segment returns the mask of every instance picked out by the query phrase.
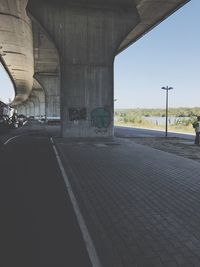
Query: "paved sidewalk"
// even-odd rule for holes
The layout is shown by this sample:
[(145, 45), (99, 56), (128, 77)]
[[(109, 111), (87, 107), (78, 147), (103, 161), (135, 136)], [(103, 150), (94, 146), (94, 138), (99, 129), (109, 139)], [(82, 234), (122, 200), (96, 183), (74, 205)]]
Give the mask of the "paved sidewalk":
[(80, 140), (55, 138), (55, 141), (74, 192), (102, 263), (102, 267), (164, 267), (183, 266), (188, 267), (193, 266), (200, 267), (200, 164), (192, 160), (135, 143), (131, 141), (122, 139), (106, 140)]

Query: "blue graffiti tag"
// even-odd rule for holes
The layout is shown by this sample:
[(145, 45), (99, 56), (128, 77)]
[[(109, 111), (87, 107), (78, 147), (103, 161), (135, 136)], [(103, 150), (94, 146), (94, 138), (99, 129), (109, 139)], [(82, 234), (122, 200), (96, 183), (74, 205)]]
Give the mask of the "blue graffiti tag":
[(99, 129), (104, 128), (108, 128), (109, 124), (110, 126), (111, 120), (111, 114), (109, 110), (103, 107), (98, 107), (100, 108), (97, 108), (91, 111), (91, 122), (92, 126), (93, 126)]

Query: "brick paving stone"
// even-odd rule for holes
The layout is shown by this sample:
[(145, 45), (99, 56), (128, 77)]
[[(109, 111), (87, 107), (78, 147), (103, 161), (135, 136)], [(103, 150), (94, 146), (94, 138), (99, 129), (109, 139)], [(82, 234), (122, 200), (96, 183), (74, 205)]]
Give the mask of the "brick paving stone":
[(165, 263), (164, 266), (167, 267), (178, 267), (178, 264), (174, 261), (169, 261)]
[(164, 267), (165, 266), (163, 262), (161, 261), (159, 257), (157, 258), (155, 258), (151, 260), (153, 267)]
[(178, 264), (178, 265), (182, 265), (187, 263), (188, 261), (186, 257), (184, 257), (186, 256), (180, 253), (176, 253), (175, 255), (174, 253), (174, 257), (175, 259)]
[[(193, 254), (192, 250), (185, 248), (187, 247), (182, 247), (181, 249), (180, 247), (180, 252), (187, 258), (193, 257), (194, 256), (194, 252)], [(175, 252), (174, 250), (173, 254)]]
[(189, 261), (196, 267), (200, 266), (200, 258), (195, 256), (190, 258), (189, 257)]
[[(106, 145), (106, 141), (98, 140), (77, 141), (57, 138), (56, 143), (71, 184), (101, 260), (103, 267), (116, 267), (171, 266), (193, 265), (200, 266), (200, 260), (197, 255), (200, 250), (200, 175), (200, 164), (194, 161), (147, 147), (118, 139), (119, 146)], [(105, 144), (99, 147), (95, 144)]]

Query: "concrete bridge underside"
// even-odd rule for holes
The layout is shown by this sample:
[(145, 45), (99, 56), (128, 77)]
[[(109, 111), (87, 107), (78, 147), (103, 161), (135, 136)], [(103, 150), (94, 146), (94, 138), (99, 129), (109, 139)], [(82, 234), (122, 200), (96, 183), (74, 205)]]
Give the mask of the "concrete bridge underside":
[[(61, 116), (62, 136), (67, 137), (73, 136), (80, 137), (113, 136), (113, 65), (115, 56), (132, 44), (174, 12), (190, 0), (102, 0), (65, 0), (0, 0), (0, 57), (14, 84), (16, 95), (11, 105), (22, 111), (39, 115), (43, 115), (44, 109), (46, 117), (57, 117)], [(41, 97), (43, 91), (46, 97)]]

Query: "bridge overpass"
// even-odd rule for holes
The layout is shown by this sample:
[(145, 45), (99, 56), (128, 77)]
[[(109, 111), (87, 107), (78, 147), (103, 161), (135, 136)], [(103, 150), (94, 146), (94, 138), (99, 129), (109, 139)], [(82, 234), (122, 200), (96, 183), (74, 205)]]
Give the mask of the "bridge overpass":
[(0, 11), (0, 59), (12, 79), (16, 94), (11, 106), (28, 115), (45, 115), (49, 117), (56, 117), (61, 116), (61, 136), (66, 137), (108, 137), (113, 135), (113, 65), (115, 56), (132, 44), (190, 0), (78, 0), (56, 0), (1, 0)]

